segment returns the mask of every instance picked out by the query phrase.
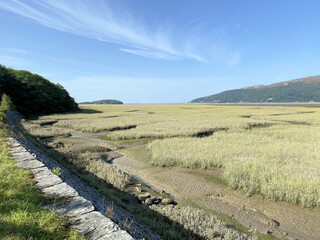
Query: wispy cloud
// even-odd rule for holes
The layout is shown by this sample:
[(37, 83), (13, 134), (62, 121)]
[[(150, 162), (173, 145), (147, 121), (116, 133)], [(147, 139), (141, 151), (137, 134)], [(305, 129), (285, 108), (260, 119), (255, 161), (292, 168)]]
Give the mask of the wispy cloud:
[(178, 59), (178, 57), (174, 55), (170, 55), (162, 52), (156, 51), (152, 51), (148, 49), (145, 50), (141, 49), (131, 49), (121, 48), (120, 50), (124, 52), (126, 52), (138, 55), (145, 57), (152, 58), (156, 58), (167, 59), (171, 60)]
[(31, 0), (27, 1), (9, 0), (4, 0), (0, 2), (0, 8), (13, 13), (32, 20), (47, 27), (94, 39), (101, 41), (119, 44), (126, 47), (120, 47), (120, 50), (126, 52), (150, 58), (165, 59), (193, 59), (199, 61), (205, 61), (204, 57), (200, 56), (196, 51), (190, 51), (181, 47), (184, 46), (183, 38), (175, 44), (171, 36), (168, 32), (161, 30), (161, 25), (157, 30), (148, 31), (145, 23), (136, 19), (131, 13), (122, 8), (118, 9), (108, 1), (98, 1), (86, 0), (82, 1), (76, 0)]
[[(65, 65), (72, 66), (72, 65), (79, 66), (87, 66), (83, 68), (86, 69), (88, 66), (91, 67), (119, 72), (123, 72), (123, 69), (113, 68), (100, 64), (91, 62), (83, 61), (79, 61), (67, 58), (61, 57), (55, 57), (47, 55), (29, 51), (23, 49), (15, 48), (0, 48), (0, 64), (12, 67), (21, 67), (19, 66), (27, 67), (31, 62), (32, 64), (39, 63), (46, 63), (50, 64), (51, 61)], [(49, 75), (52, 76), (52, 74)]]

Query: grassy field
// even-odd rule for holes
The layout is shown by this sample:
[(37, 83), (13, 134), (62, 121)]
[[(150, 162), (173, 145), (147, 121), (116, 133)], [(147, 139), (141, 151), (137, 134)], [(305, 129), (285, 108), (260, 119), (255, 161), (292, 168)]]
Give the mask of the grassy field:
[(207, 169), (218, 167), (223, 169), (223, 178), (232, 188), (244, 190), (248, 194), (261, 193), (272, 200), (281, 200), (297, 204), (306, 207), (315, 207), (320, 205), (320, 155), (318, 151), (320, 140), (319, 136), (320, 124), (320, 109), (316, 108), (296, 107), (264, 107), (192, 105), (124, 105), (120, 106), (82, 105), (83, 113), (44, 116), (24, 124), (26, 128), (39, 137), (43, 137), (40, 125), (54, 120), (53, 126), (57, 131), (47, 133), (46, 137), (66, 134), (70, 129), (75, 131), (99, 133), (101, 138), (115, 140), (148, 139), (148, 149), (151, 155), (150, 163), (159, 166), (170, 166), (179, 165), (191, 168), (200, 168)]

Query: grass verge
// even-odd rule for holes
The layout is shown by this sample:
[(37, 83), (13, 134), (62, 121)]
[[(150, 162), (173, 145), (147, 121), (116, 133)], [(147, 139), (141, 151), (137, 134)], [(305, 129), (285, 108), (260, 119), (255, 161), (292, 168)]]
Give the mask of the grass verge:
[(70, 228), (71, 222), (69, 218), (62, 216), (57, 216), (46, 210), (44, 206), (58, 200), (44, 195), (33, 185), (34, 181), (27, 170), (16, 167), (8, 152), (8, 147), (4, 142), (4, 136), (2, 136), (0, 140), (0, 176), (2, 176), (0, 179), (0, 238), (3, 239), (73, 239), (85, 239), (84, 237), (80, 237), (76, 231)]

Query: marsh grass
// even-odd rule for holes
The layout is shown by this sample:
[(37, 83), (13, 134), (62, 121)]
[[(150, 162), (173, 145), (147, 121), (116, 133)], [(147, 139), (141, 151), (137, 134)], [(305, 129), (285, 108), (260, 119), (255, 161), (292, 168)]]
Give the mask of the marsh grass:
[(26, 130), (35, 137), (40, 138), (46, 138), (60, 136), (69, 136), (71, 133), (71, 131), (66, 129), (59, 128), (53, 127), (48, 128), (44, 127), (41, 127), (41, 121), (37, 121), (33, 120), (29, 121), (22, 120), (22, 123)]
[(211, 137), (204, 139), (182, 138), (177, 138), (154, 141), (147, 146), (152, 154), (151, 163), (160, 166), (167, 166), (182, 165), (189, 168), (197, 168), (210, 169), (216, 167), (223, 167), (223, 179), (232, 187), (236, 189), (241, 189), (250, 195), (256, 193), (261, 193), (273, 200), (280, 200), (294, 203), (306, 207), (314, 207), (320, 205), (320, 155), (317, 150), (320, 143), (319, 132), (320, 126), (308, 126), (276, 125), (267, 129), (261, 128), (248, 131), (242, 130), (227, 133), (223, 132), (216, 133)]
[[(103, 143), (100, 143), (88, 141), (81, 141), (76, 144), (72, 143), (66, 148), (62, 148), (60, 152), (50, 148), (48, 150), (46, 145), (41, 145), (34, 137), (31, 133), (27, 132), (27, 129), (24, 129), (25, 126), (28, 126), (28, 122), (22, 121), (21, 124), (17, 123), (22, 132), (34, 143), (39, 146), (55, 159), (56, 159), (60, 162), (66, 162), (71, 165), (76, 166), (78, 171), (87, 171), (96, 176), (106, 181), (111, 184), (120, 189), (124, 189), (130, 182), (131, 177), (119, 169), (116, 168), (104, 160), (103, 154), (110, 149), (106, 148)], [(51, 131), (50, 128), (44, 128), (41, 130), (45, 136), (47, 131)], [(97, 153), (102, 158), (96, 157), (98, 158), (92, 157)]]
[[(203, 225), (205, 226), (200, 234), (202, 236), (206, 236), (203, 238), (207, 239), (208, 233), (212, 232), (212, 228), (216, 228), (218, 227), (211, 226), (212, 222), (217, 221), (222, 222), (223, 225), (227, 226), (232, 229), (224, 229), (223, 232), (230, 230), (229, 234), (235, 233), (230, 239), (236, 239), (240, 237), (246, 236), (250, 239), (269, 240), (274, 240), (279, 239), (274, 236), (269, 234), (265, 234), (257, 232), (253, 233), (254, 232), (248, 232), (249, 228), (242, 225), (234, 219), (227, 215), (213, 210), (202, 206), (195, 202), (189, 199), (185, 199), (179, 203), (180, 208), (174, 210), (182, 213), (184, 212), (195, 211), (191, 214), (196, 216), (189, 219), (182, 219), (179, 221), (188, 221), (191, 228), (195, 227), (196, 231), (200, 231), (197, 229), (197, 225), (194, 227), (192, 223), (196, 221), (197, 218), (209, 219), (209, 221)], [(171, 209), (163, 209), (168, 213), (173, 212)], [(238, 234), (233, 231), (238, 230)]]
[(216, 215), (206, 212), (205, 210), (193, 208), (189, 206), (185, 207), (173, 208), (169, 207), (161, 208), (154, 206), (151, 207), (154, 209), (156, 209), (164, 215), (177, 222), (184, 226), (186, 228), (196, 233), (205, 239), (227, 239), (238, 240), (251, 239), (249, 240), (259, 239), (255, 236), (249, 236), (246, 234), (241, 233), (237, 230), (228, 226), (226, 222), (220, 219)]
[(105, 145), (98, 142), (86, 141), (85, 141), (81, 143), (73, 144), (69, 145), (67, 149), (66, 150), (76, 154), (85, 153), (87, 152), (92, 153), (104, 153), (110, 151), (110, 149), (109, 148), (104, 146)]
[(104, 180), (121, 190), (122, 190), (130, 183), (131, 177), (119, 169), (108, 163), (103, 159), (98, 157), (96, 158), (92, 157), (92, 153), (88, 152), (84, 154), (75, 153), (71, 152), (65, 153), (58, 152), (52, 149), (47, 150), (47, 152), (52, 155), (52, 156), (75, 166), (77, 166), (78, 171), (85, 171), (91, 173), (99, 178)]
[[(179, 165), (191, 168), (198, 168), (209, 169), (219, 167), (223, 168), (223, 180), (235, 189), (241, 189), (249, 195), (256, 193), (262, 193), (270, 199), (291, 202), (306, 207), (320, 206), (320, 184), (319, 169), (320, 171), (318, 148), (319, 144), (320, 110), (316, 108), (296, 107), (236, 107), (189, 105), (151, 105), (147, 106), (139, 105), (106, 106), (86, 105), (81, 107), (94, 111), (91, 113), (63, 114), (44, 116), (30, 123), (39, 124), (50, 121), (58, 121), (52, 127), (68, 131), (72, 130), (99, 132), (133, 125), (137, 127), (132, 129), (110, 132), (101, 138), (118, 142), (125, 141), (131, 141), (137, 139), (148, 142), (148, 150), (151, 154), (148, 161), (156, 166), (170, 166)], [(212, 131), (212, 135), (208, 134), (202, 134)], [(225, 129), (225, 131), (216, 131), (219, 129)]]
[[(232, 233), (242, 237), (237, 239), (251, 239), (245, 234), (241, 230), (233, 228), (219, 220), (212, 222), (210, 226), (215, 226), (215, 234), (206, 238), (198, 234), (194, 229), (184, 227), (183, 222), (179, 222), (179, 217), (171, 218), (168, 216), (164, 216), (162, 211), (151, 209), (137, 201), (136, 197), (130, 194), (131, 185), (138, 184), (134, 179), (126, 179), (128, 175), (123, 175), (122, 171), (111, 166), (101, 159), (90, 159), (96, 149), (92, 148), (86, 148), (87, 151), (82, 151), (81, 141), (77, 141), (80, 146), (76, 147), (75, 141), (71, 143), (64, 149), (45, 149), (48, 153), (73, 172), (89, 183), (92, 186), (98, 189), (100, 193), (104, 194), (108, 198), (129, 211), (137, 217), (141, 221), (148, 224), (148, 226), (159, 233), (167, 239), (218, 239), (217, 236), (221, 238), (228, 237)], [(135, 151), (129, 151), (131, 154), (140, 155), (146, 152), (145, 146), (137, 146), (130, 149)], [(139, 183), (143, 189), (157, 196), (159, 194), (151, 191), (148, 187), (143, 184)], [(130, 232), (132, 223), (129, 219), (127, 222), (118, 222), (128, 227)], [(145, 163), (149, 162), (151, 156), (149, 155), (144, 159)], [(111, 208), (106, 213), (111, 216), (114, 214)], [(125, 140), (123, 144), (134, 144), (134, 142)], [(184, 214), (184, 212), (175, 212), (182, 218), (179, 214)], [(85, 146), (91, 145), (86, 143)], [(121, 190), (126, 190), (126, 192), (120, 191)], [(188, 213), (192, 212), (191, 208)], [(57, 152), (57, 150), (65, 152)], [(127, 180), (123, 183), (123, 179)]]
[[(186, 110), (185, 108), (178, 105), (152, 106), (129, 106), (125, 105), (121, 106), (93, 106), (84, 105), (85, 109), (89, 107), (100, 111), (102, 113), (92, 114), (64, 114), (43, 116), (32, 123), (41, 123), (54, 120), (59, 122), (53, 124), (54, 127), (77, 130), (75, 131), (92, 132), (111, 131), (105, 138), (113, 140), (156, 138), (181, 137), (186, 136), (193, 136), (201, 132), (219, 129), (246, 128), (251, 122), (263, 124), (270, 121), (249, 119), (234, 116), (241, 115), (241, 111), (237, 112), (231, 111), (227, 108), (211, 106), (202, 107), (192, 106)], [(134, 129), (122, 130), (131, 126), (136, 126)], [(112, 131), (117, 129), (122, 131)], [(114, 115), (118, 117), (109, 117)], [(131, 110), (136, 107), (135, 111)]]

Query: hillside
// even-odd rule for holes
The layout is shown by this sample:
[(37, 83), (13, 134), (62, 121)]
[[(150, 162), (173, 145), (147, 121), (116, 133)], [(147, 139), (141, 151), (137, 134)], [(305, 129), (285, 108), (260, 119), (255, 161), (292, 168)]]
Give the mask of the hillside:
[(310, 102), (308, 101), (320, 102), (320, 75), (315, 76), (296, 79), (288, 81), (280, 82), (269, 85), (258, 85), (232, 90), (225, 91), (223, 92), (205, 97), (198, 98), (191, 101), (191, 103), (226, 103), (249, 102)]
[(64, 88), (59, 84), (55, 84), (39, 75), (31, 73), (32, 72), (21, 70), (16, 70), (0, 65), (0, 95), (4, 93), (11, 97), (12, 101), (16, 108), (21, 114), (28, 115), (37, 115), (68, 112), (78, 110), (78, 106), (74, 100)]
[(118, 100), (110, 99), (105, 99), (103, 100), (94, 101), (90, 102), (83, 102), (79, 104), (122, 104), (124, 103)]

